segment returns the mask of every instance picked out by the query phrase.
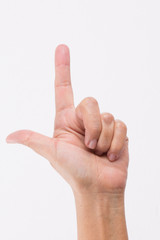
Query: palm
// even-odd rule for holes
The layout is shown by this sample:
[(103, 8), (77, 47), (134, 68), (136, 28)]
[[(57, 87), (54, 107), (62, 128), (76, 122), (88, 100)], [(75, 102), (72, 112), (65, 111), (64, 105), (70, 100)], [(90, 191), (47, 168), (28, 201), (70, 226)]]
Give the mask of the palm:
[(106, 154), (99, 156), (94, 153), (94, 151), (86, 147), (84, 143), (85, 129), (81, 127), (77, 119), (74, 107), (63, 111), (58, 114), (55, 119), (55, 125), (54, 138), (59, 140), (56, 151), (58, 152), (57, 159), (57, 169), (60, 166), (59, 172), (65, 177), (68, 182), (71, 176), (74, 178), (72, 179), (79, 178), (75, 180), (82, 185), (87, 183), (88, 187), (91, 186), (95, 186), (95, 189), (99, 191), (107, 191), (124, 188), (126, 180), (127, 174), (128, 160), (128, 156), (127, 145), (123, 152), (120, 159), (118, 161), (112, 162), (109, 161)]

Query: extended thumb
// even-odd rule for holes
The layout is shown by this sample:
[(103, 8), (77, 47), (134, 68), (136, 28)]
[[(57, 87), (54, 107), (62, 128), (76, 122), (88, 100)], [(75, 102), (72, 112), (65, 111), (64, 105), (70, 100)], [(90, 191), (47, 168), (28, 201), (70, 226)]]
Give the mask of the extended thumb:
[(42, 156), (48, 159), (53, 161), (55, 153), (55, 148), (54, 139), (51, 138), (35, 132), (30, 130), (20, 130), (10, 134), (7, 136), (6, 141), (8, 143), (17, 143), (25, 145), (29, 147)]

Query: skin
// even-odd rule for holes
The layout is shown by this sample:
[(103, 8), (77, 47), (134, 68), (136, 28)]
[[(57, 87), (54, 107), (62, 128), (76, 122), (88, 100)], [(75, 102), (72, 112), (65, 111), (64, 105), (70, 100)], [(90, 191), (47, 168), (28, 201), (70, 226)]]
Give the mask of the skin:
[(30, 130), (20, 130), (10, 134), (6, 139), (7, 143), (18, 143), (26, 145), (47, 159), (50, 163), (70, 185), (74, 193), (77, 215), (78, 240), (101, 240), (105, 239), (112, 240), (128, 240), (125, 220), (124, 201), (124, 196), (127, 177), (128, 161), (129, 161), (127, 129), (126, 125), (120, 120), (114, 119), (114, 116), (108, 112), (100, 113), (98, 102), (92, 97), (88, 97), (82, 100), (77, 107), (74, 106), (73, 91), (72, 91), (70, 71), (70, 56), (69, 49), (66, 45), (62, 44), (55, 49), (55, 99), (56, 113), (54, 125), (54, 132), (53, 137), (48, 137)]

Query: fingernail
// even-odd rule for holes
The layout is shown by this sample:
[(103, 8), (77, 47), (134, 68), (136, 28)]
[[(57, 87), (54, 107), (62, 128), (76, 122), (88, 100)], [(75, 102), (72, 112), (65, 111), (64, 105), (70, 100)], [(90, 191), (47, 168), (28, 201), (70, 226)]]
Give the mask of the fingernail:
[(13, 138), (8, 138), (7, 136), (6, 141), (8, 143), (17, 143), (17, 140)]
[(9, 139), (6, 139), (6, 142), (9, 143), (13, 143), (15, 142)]
[(14, 132), (8, 135), (6, 139), (6, 142), (9, 143), (21, 143), (23, 139), (24, 140), (25, 140), (27, 136), (26, 135), (25, 131), (21, 130)]
[(95, 139), (94, 139), (90, 141), (88, 145), (89, 148), (91, 149), (95, 149), (95, 148), (97, 144), (97, 140)]
[(111, 153), (111, 155), (110, 153), (108, 157), (110, 161), (115, 161), (117, 157), (114, 153)]

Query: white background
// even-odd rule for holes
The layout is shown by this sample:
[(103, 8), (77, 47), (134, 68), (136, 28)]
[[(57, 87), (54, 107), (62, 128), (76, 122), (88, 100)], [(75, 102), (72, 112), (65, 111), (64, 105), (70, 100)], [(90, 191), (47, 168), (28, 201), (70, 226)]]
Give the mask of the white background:
[(128, 179), (126, 191), (126, 214), (129, 238), (133, 240), (146, 239), (144, 240), (160, 239), (160, 143), (160, 89), (160, 9), (159, 0), (115, 0), (111, 1), (105, 0), (26, 0), (0, 0), (0, 132), (0, 240), (57, 240), (76, 239), (76, 215), (73, 195), (70, 187), (46, 160), (25, 146), (19, 145), (7, 145), (4, 140), (9, 133), (19, 129), (30, 129), (52, 137), (55, 111), (54, 98), (54, 52), (57, 45), (63, 43), (70, 47), (72, 81), (76, 106), (84, 97), (93, 96), (98, 100), (101, 112), (111, 112), (115, 117), (124, 121), (128, 127), (128, 134), (130, 141), (130, 161)]

